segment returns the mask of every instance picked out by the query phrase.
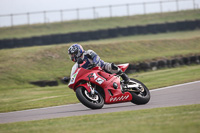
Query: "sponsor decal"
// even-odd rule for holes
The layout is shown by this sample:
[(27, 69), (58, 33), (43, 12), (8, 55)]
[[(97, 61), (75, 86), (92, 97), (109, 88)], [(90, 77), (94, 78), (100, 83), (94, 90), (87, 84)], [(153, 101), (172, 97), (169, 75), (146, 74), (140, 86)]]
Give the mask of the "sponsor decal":
[(98, 83), (101, 84), (105, 81), (103, 79), (99, 78), (95, 81)]
[(89, 79), (89, 80), (94, 79), (98, 84), (102, 84), (104, 81), (104, 80), (100, 78), (95, 74), (97, 73), (92, 73), (87, 76)]
[(125, 96), (116, 97), (112, 97), (110, 98), (110, 102), (114, 101), (113, 102), (121, 101), (125, 100), (129, 98), (129, 95)]
[(93, 77), (94, 79), (93, 73), (92, 73), (87, 76), (89, 79), (90, 81)]
[(74, 77), (72, 77), (70, 82), (73, 83), (74, 83), (75, 79), (77, 75), (76, 73), (75, 75), (72, 76)]
[(74, 84), (76, 77), (79, 71), (78, 71), (73, 75), (71, 76), (73, 77), (71, 77), (69, 85)]

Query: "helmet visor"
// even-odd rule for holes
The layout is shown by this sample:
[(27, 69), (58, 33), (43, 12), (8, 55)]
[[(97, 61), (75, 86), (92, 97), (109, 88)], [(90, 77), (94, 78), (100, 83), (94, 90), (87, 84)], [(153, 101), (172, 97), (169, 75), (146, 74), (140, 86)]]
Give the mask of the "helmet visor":
[(76, 55), (74, 54), (69, 54), (69, 57), (72, 61), (76, 62)]

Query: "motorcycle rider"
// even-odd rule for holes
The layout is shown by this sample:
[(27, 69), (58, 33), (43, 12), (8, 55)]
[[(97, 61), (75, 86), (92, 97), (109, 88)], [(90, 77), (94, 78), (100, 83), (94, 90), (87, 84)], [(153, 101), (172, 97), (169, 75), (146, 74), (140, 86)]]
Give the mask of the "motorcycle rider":
[(77, 44), (74, 44), (70, 46), (68, 50), (68, 55), (69, 53), (70, 59), (74, 62), (79, 62), (79, 58), (81, 58), (84, 62), (85, 60), (85, 64), (80, 67), (82, 67), (86, 69), (87, 68), (91, 66), (93, 67), (95, 66), (99, 66), (105, 71), (111, 73), (116, 73), (116, 74), (121, 76), (121, 77), (124, 81), (124, 82), (126, 85), (129, 81), (130, 80), (126, 74), (117, 66), (113, 63), (109, 63), (105, 62), (102, 60), (100, 58), (93, 50), (89, 50), (85, 51), (81, 45)]

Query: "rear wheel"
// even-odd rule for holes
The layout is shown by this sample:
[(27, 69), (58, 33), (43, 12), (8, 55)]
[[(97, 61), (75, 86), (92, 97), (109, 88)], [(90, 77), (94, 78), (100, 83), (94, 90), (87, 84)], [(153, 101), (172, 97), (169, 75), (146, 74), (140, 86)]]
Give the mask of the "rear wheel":
[(131, 102), (138, 105), (145, 104), (149, 102), (150, 98), (150, 93), (147, 87), (141, 82), (135, 79), (129, 79), (131, 80), (141, 85), (140, 86), (138, 89), (140, 91), (133, 92), (135, 91), (129, 91), (132, 95), (132, 101)]
[(92, 94), (87, 91), (84, 87), (81, 86), (77, 88), (76, 91), (76, 95), (80, 102), (87, 107), (93, 109), (98, 109), (102, 108), (104, 104), (104, 100), (102, 96), (96, 91), (95, 90), (95, 94), (92, 95)]

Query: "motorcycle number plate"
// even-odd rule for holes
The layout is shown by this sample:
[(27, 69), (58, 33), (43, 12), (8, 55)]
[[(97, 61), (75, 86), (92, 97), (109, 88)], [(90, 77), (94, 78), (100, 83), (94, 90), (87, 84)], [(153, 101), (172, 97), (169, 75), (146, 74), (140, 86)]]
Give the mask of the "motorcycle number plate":
[(101, 84), (105, 81), (103, 79), (99, 78), (97, 78), (96, 81), (98, 84)]

